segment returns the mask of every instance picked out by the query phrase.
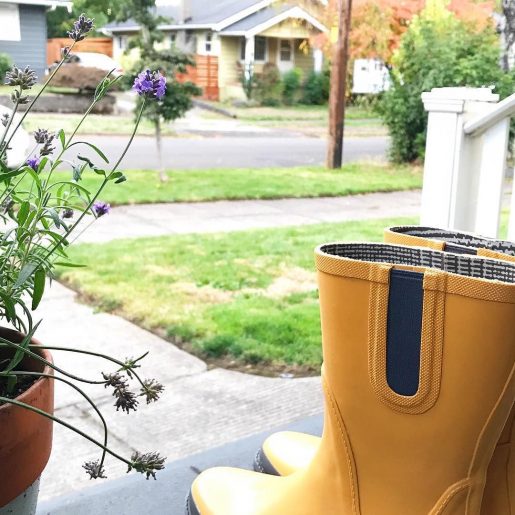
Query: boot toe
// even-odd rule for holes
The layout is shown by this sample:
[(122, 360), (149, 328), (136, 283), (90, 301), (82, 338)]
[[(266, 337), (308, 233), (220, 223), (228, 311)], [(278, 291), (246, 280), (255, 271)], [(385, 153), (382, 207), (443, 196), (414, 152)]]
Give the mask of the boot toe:
[(303, 433), (285, 431), (273, 434), (265, 440), (256, 460), (256, 471), (276, 475), (286, 476), (308, 467), (315, 455), (319, 447), (321, 438)]
[(256, 513), (256, 508), (266, 503), (264, 497), (274, 490), (281, 478), (233, 468), (217, 467), (204, 472), (197, 477), (192, 485), (189, 502), (189, 515), (247, 515)]

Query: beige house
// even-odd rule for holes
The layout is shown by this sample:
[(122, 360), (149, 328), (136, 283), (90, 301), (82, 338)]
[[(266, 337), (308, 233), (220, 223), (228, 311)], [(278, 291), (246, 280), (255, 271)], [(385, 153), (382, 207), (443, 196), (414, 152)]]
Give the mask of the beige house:
[[(259, 73), (266, 63), (274, 63), (282, 73), (298, 67), (305, 75), (311, 71), (321, 71), (323, 64), (323, 52), (312, 47), (311, 42), (316, 35), (327, 30), (317, 15), (324, 7), (324, 2), (317, 0), (308, 1), (240, 0), (157, 0), (157, 13), (169, 20), (159, 27), (166, 34), (165, 45), (174, 45), (196, 56), (197, 69), (191, 71), (191, 78), (204, 89), (204, 97), (216, 100), (244, 98), (240, 77), (243, 70)], [(113, 53), (115, 59), (120, 57), (126, 49), (129, 38), (140, 30), (137, 24), (129, 22), (108, 24), (103, 30), (113, 38)]]

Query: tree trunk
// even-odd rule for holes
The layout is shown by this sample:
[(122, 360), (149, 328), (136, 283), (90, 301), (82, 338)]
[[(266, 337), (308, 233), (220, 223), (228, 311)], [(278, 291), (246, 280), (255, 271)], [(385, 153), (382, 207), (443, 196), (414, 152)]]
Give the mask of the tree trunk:
[(168, 178), (165, 172), (163, 161), (162, 152), (162, 145), (161, 128), (160, 119), (156, 118), (154, 122), (157, 153), (158, 161), (158, 168), (159, 180), (162, 182), (167, 182)]
[(503, 8), (503, 19), (500, 25), (500, 29), (502, 41), (502, 52), (501, 63), (502, 67), (505, 71), (509, 71), (513, 66), (513, 54), (515, 42), (515, 0), (503, 0), (502, 4)]

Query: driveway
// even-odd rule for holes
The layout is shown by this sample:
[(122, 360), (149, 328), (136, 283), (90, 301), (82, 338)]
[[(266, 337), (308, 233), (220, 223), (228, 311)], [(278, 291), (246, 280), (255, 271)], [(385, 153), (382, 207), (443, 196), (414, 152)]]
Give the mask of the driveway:
[[(191, 138), (163, 138), (163, 155), (165, 168), (182, 169), (288, 167), (322, 164), (325, 160), (326, 148), (326, 140), (306, 137), (282, 136), (275, 137), (269, 136), (258, 137), (238, 136), (227, 137)], [(344, 149), (344, 160), (348, 162), (370, 158), (375, 159), (385, 159), (389, 139), (384, 137), (367, 137), (365, 138), (346, 138)], [(154, 139), (149, 137), (136, 137), (122, 164), (121, 169), (154, 169), (158, 167)], [(118, 158), (127, 142), (127, 137), (89, 136), (86, 140), (102, 148), (112, 163)], [(82, 152), (93, 159), (96, 155), (90, 151)]]

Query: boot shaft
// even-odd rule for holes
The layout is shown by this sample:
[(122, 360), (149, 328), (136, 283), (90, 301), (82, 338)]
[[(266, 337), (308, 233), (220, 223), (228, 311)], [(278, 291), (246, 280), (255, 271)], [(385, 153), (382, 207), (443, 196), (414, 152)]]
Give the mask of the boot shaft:
[[(418, 249), (408, 249), (391, 245), (339, 244), (322, 246), (317, 251), (324, 354), (324, 374), (346, 429), (357, 471), (361, 513), (430, 513), (437, 506), (468, 503), (478, 513), (488, 464), (512, 405), (514, 396), (515, 330), (515, 265)], [(404, 506), (400, 492), (407, 492), (411, 504)]]

